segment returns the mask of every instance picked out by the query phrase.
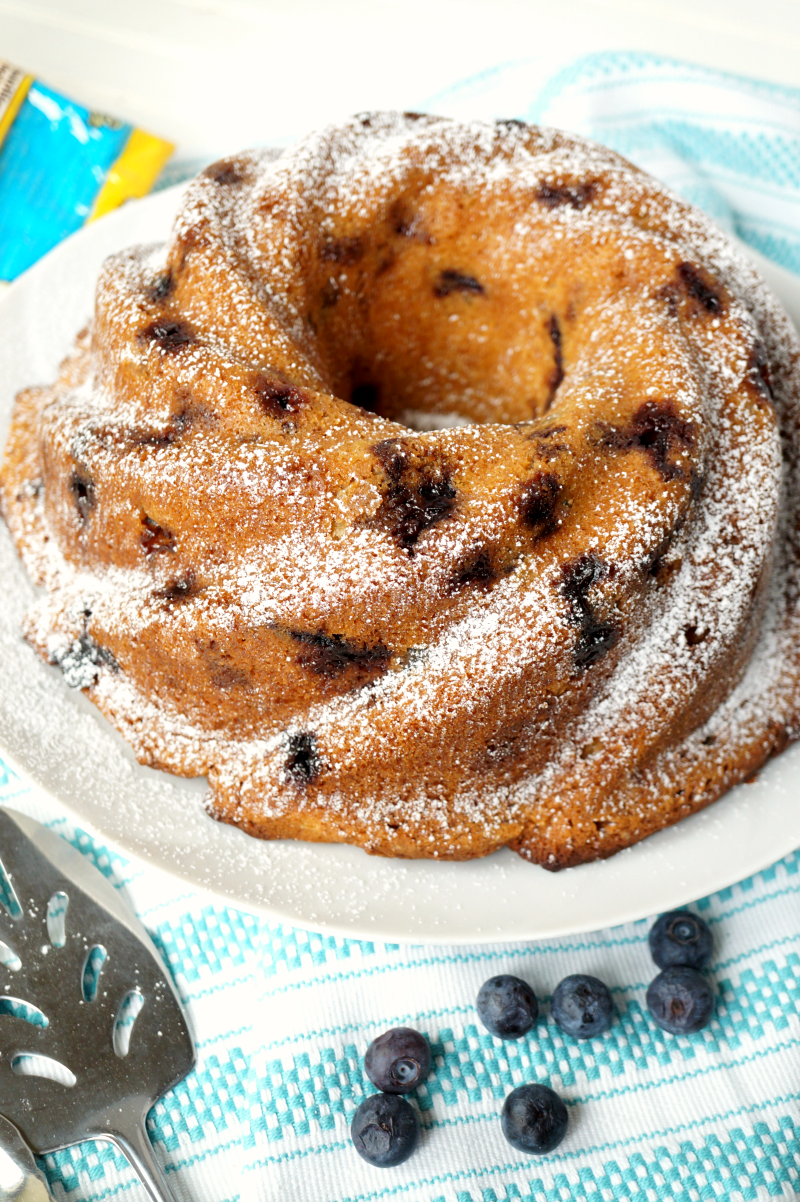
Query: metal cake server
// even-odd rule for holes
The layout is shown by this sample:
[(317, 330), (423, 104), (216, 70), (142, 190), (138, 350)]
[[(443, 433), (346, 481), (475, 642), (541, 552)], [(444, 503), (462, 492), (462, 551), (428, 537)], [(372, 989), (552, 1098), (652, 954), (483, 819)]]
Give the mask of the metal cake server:
[(0, 1118), (0, 1202), (53, 1202), (52, 1195), (49, 1191), (45, 1178), (36, 1166), (32, 1153), (16, 1129), (7, 1120)]
[[(153, 1202), (175, 1202), (146, 1134), (145, 1119), (154, 1102), (192, 1069), (196, 1057), (187, 1021), (176, 992), (146, 931), (100, 872), (65, 841), (23, 814), (0, 808), (0, 1115), (13, 1124), (34, 1153), (44, 1154), (89, 1138), (111, 1139), (127, 1157)], [(0, 1137), (13, 1154), (5, 1139), (8, 1124), (1, 1124)], [(27, 1179), (26, 1190), (37, 1183)]]

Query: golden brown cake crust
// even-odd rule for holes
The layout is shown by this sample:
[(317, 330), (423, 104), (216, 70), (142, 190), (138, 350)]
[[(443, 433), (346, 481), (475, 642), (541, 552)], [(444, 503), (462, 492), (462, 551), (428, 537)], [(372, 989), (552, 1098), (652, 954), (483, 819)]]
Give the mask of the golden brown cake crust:
[(211, 813), (260, 837), (353, 842), (382, 855), (465, 859), (506, 846), (551, 869), (610, 855), (709, 803), (797, 736), (800, 704), (797, 529), (800, 348), (786, 316), (750, 266), (709, 221), (613, 153), (568, 135), (513, 123), (463, 125), (413, 114), (368, 114), (313, 136), (275, 161), (256, 151), (213, 165), (190, 186), (167, 246), (128, 250), (107, 260), (98, 287), (95, 318), (53, 387), (20, 394), (1, 473), (3, 513), (31, 574), (47, 591), (27, 619), (26, 636), (106, 713), (146, 763), (185, 775), (209, 775)]

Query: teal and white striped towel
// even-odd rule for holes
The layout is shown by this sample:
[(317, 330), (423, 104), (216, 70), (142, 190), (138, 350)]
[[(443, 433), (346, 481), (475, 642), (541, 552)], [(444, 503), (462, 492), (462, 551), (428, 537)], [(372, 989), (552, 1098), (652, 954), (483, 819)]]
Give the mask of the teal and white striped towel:
[(800, 274), (800, 89), (777, 86), (650, 55), (634, 53), (602, 53), (585, 58), (561, 71), (538, 92), (531, 65), (522, 60), (491, 69), (433, 98), (428, 108), (454, 118), (511, 116), (576, 132), (608, 145), (712, 215), (718, 223), (782, 266)]
[[(714, 929), (717, 1009), (710, 1027), (695, 1036), (676, 1039), (657, 1029), (647, 1014), (643, 996), (654, 969), (647, 950), (647, 922), (533, 945), (424, 948), (355, 941), (290, 929), (209, 900), (103, 846), (0, 764), (0, 799), (47, 822), (93, 860), (131, 902), (165, 955), (192, 1018), (200, 1055), (197, 1070), (153, 1109), (150, 1130), (177, 1197), (186, 1202), (482, 1202), (745, 1199), (800, 1196), (800, 853), (696, 905)], [(707, 208), (730, 228), (787, 267), (800, 271), (800, 93), (638, 55), (601, 55), (562, 73), (537, 97), (530, 69), (519, 63), (487, 73), (428, 106), (458, 116), (518, 116), (571, 127), (611, 144)], [(351, 1112), (371, 1088), (361, 1068), (366, 1044), (389, 1025), (417, 1025), (433, 1043), (435, 1071), (416, 1097), (424, 1125), (420, 1149), (407, 1163), (394, 1170), (372, 1169), (359, 1159), (347, 1139)], [(555, 1154), (541, 1159), (524, 1157), (503, 1141), (498, 1118), (503, 1096), (526, 1079), (550, 1083), (570, 1105), (570, 1133)], [(88, 1143), (47, 1158), (44, 1166), (57, 1197), (94, 1202), (114, 1196), (144, 1202), (132, 1173), (108, 1144)], [(611, 986), (617, 1009), (616, 1023), (604, 1038), (580, 1043), (562, 1036), (548, 1018), (550, 994), (561, 977), (579, 970), (599, 975)], [(543, 1002), (541, 1019), (529, 1037), (517, 1042), (496, 1041), (477, 1022), (473, 1001), (483, 979), (506, 970), (528, 979)]]

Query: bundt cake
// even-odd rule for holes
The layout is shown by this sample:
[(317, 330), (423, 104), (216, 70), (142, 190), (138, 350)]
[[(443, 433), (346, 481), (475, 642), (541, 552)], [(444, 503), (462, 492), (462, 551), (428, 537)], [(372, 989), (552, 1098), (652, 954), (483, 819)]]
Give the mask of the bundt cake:
[(53, 385), (19, 395), (2, 470), (2, 511), (32, 577), (46, 590), (27, 618), (26, 637), (125, 734), (143, 763), (210, 780), (209, 812), (260, 837), (352, 842), (382, 855), (463, 859), (506, 846), (551, 869), (606, 856), (697, 810), (752, 773), (799, 732), (800, 706), (797, 425), (800, 412), (800, 345), (786, 317), (752, 267), (710, 221), (612, 152), (560, 132), (510, 122), (459, 124), (423, 114), (366, 114), (319, 133), (277, 158), (251, 151), (210, 166), (187, 190), (168, 244), (130, 249), (107, 260), (98, 285), (94, 319)]

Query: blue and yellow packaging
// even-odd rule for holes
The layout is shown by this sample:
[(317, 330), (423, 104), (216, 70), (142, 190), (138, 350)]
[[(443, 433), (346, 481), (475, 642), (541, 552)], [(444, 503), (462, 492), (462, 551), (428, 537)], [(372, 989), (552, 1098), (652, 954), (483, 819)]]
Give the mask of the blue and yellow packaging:
[(13, 66), (0, 61), (0, 281), (11, 281), (70, 233), (133, 197), (141, 197), (149, 192), (174, 148), (167, 142), (123, 122), (86, 109)]

